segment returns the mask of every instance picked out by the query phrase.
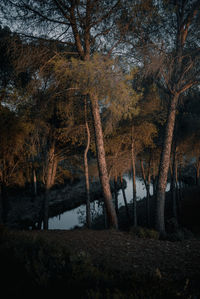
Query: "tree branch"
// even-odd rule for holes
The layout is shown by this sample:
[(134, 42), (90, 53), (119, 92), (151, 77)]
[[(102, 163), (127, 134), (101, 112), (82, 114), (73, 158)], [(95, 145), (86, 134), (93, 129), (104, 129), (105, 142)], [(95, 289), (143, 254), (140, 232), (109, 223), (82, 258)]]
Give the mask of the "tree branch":
[(18, 32), (19, 35), (22, 36), (32, 39), (40, 40), (42, 41), (54, 43), (57, 42), (55, 43), (60, 43), (65, 44), (71, 46), (73, 46), (74, 48), (75, 44), (71, 42), (64, 41), (58, 40), (60, 41), (53, 39), (49, 39), (35, 36), (26, 34), (24, 33)]
[(104, 15), (94, 22), (91, 23), (91, 27), (92, 27), (99, 24), (100, 23), (105, 19), (106, 19), (112, 14), (114, 9), (119, 5), (120, 1), (121, 0), (118, 0), (116, 4)]
[(13, 4), (17, 7), (21, 9), (25, 8), (26, 9), (29, 11), (33, 12), (34, 14), (38, 16), (44, 20), (55, 23), (67, 25), (70, 25), (70, 23), (66, 23), (66, 22), (54, 19), (52, 19), (48, 17), (40, 12), (36, 10), (30, 6), (24, 3), (22, 4), (24, 5), (19, 5)]
[(69, 13), (70, 11), (70, 9), (64, 5), (62, 1), (60, 0), (61, 1), (53, 0), (57, 7), (65, 18), (69, 21), (70, 21), (70, 16), (66, 14), (65, 10), (62, 8), (65, 7), (68, 11)]
[(189, 82), (177, 92), (179, 93), (177, 94), (180, 94), (184, 92), (190, 88), (191, 87), (195, 85), (200, 84), (200, 81), (198, 80), (196, 81)]

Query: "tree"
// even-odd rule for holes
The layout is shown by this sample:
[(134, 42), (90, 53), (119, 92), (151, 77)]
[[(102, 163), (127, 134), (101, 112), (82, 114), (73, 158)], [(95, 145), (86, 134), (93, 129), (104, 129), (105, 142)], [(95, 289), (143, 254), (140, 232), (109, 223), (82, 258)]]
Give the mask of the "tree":
[(152, 76), (162, 92), (165, 92), (165, 98), (168, 104), (168, 114), (166, 124), (165, 136), (163, 139), (163, 143), (158, 182), (157, 189), (157, 206), (156, 227), (161, 232), (165, 232), (164, 214), (165, 196), (165, 192), (167, 181), (167, 177), (170, 159), (171, 146), (174, 126), (176, 112), (179, 96), (187, 91), (191, 87), (199, 83), (199, 57), (200, 53), (199, 48), (199, 1), (182, 0), (180, 1), (167, 1), (162, 0), (158, 1), (145, 1), (145, 4), (139, 1), (136, 3), (130, 3), (130, 7), (124, 6), (125, 12), (122, 16), (122, 24), (128, 23), (127, 33), (125, 36), (125, 40), (128, 46), (129, 53), (134, 59), (134, 63), (139, 63), (143, 66), (144, 76)]
[[(24, 145), (25, 139), (30, 131), (30, 127), (25, 121), (23, 117), (19, 118), (19, 115), (17, 115), (12, 104), (17, 98), (20, 93), (20, 89), (22, 86), (22, 80), (15, 71), (14, 59), (17, 57), (17, 53), (13, 50), (13, 45), (16, 41), (17, 45), (21, 45), (21, 41), (18, 35), (12, 33), (8, 27), (0, 28), (0, 100), (0, 112), (1, 116), (0, 121), (1, 132), (0, 137), (0, 206), (0, 221), (5, 221), (8, 205), (7, 190), (8, 186), (18, 185), (23, 185), (24, 181), (22, 169), (19, 168), (19, 164), (22, 168), (22, 161), (24, 157)], [(16, 174), (18, 170), (18, 177), (16, 180)]]
[[(24, 97), (24, 101), (22, 101), (16, 105), (16, 109), (23, 115), (24, 114), (34, 125), (36, 135), (38, 135), (39, 142), (37, 144), (38, 148), (33, 151), (31, 155), (32, 164), (39, 159), (41, 167), (43, 170), (43, 180), (45, 191), (43, 208), (44, 220), (44, 228), (48, 229), (48, 206), (49, 190), (53, 187), (55, 180), (58, 162), (65, 158), (63, 154), (67, 147), (67, 144), (72, 136), (69, 135), (73, 129), (74, 136), (77, 128), (77, 124), (75, 124), (75, 118), (78, 119), (73, 97), (68, 93), (66, 93), (67, 83), (64, 89), (57, 81), (56, 83), (55, 74), (52, 69), (43, 66), (48, 65), (48, 61), (54, 57), (54, 51), (62, 51), (63, 49), (58, 49), (58, 45), (54, 45), (47, 43), (35, 42), (24, 44), (18, 51), (20, 55), (16, 63), (16, 71), (19, 73), (28, 73), (30, 78), (23, 91)], [(65, 141), (66, 145), (62, 145)], [(76, 99), (76, 102), (81, 102)]]
[(170, 158), (173, 133), (178, 102), (180, 95), (184, 93), (191, 87), (199, 83), (199, 59), (200, 55), (199, 48), (199, 9), (200, 5), (199, 1), (188, 1), (182, 0), (180, 1), (159, 1), (159, 24), (158, 28), (150, 37), (146, 47), (146, 54), (149, 53), (144, 62), (145, 64), (146, 73), (151, 73), (158, 79), (158, 83), (166, 92), (168, 100), (168, 114), (166, 122), (165, 136), (164, 136), (161, 156), (157, 189), (157, 206), (156, 227), (160, 233), (165, 233), (164, 209), (165, 205), (165, 194)]
[(182, 109), (181, 110), (182, 122), (184, 122), (184, 128), (186, 132), (181, 140), (183, 144), (182, 148), (184, 148), (188, 158), (193, 159), (191, 158), (195, 158), (196, 182), (196, 183), (199, 187), (200, 183), (200, 143), (199, 145), (200, 139), (199, 131), (200, 127), (200, 121), (199, 117), (200, 113), (200, 98), (199, 87), (197, 86), (197, 87), (192, 89), (190, 93), (186, 95), (184, 100)]
[(23, 119), (18, 117), (15, 113), (11, 111), (7, 108), (0, 105), (0, 131), (1, 129), (0, 141), (0, 189), (2, 201), (0, 204), (1, 207), (0, 212), (1, 219), (2, 217), (5, 222), (6, 218), (8, 204), (7, 191), (8, 186), (13, 184), (16, 180), (19, 185), (20, 183), (21, 175), (19, 172), (19, 167), (20, 163), (23, 164), (23, 156), (25, 139), (30, 131), (29, 126), (25, 123)]
[[(14, 21), (16, 16), (18, 28), (22, 24), (28, 26), (30, 23), (33, 29), (37, 28), (39, 34), (44, 33), (44, 27), (46, 32), (50, 29), (51, 34), (47, 37), (50, 39), (62, 39), (66, 43), (75, 47), (80, 58), (84, 61), (89, 61), (91, 57), (92, 51), (100, 45), (98, 50), (103, 49), (102, 44), (105, 45), (106, 36), (112, 36), (112, 31), (115, 21), (116, 11), (120, 2), (121, 1), (114, 1), (104, 2), (97, 0), (94, 1), (88, 0), (82, 2), (72, 1), (62, 1), (52, 0), (44, 3), (38, 0), (36, 1), (15, 1), (3, 2), (2, 10), (9, 20)], [(110, 189), (105, 156), (103, 137), (101, 122), (98, 99), (95, 94), (90, 93), (91, 99), (91, 106), (94, 123), (96, 139), (97, 155), (100, 179), (107, 209), (108, 217), (111, 226), (117, 227), (117, 218), (112, 206)], [(116, 43), (114, 41), (114, 45), (110, 46), (109, 53), (110, 54)], [(9, 18), (10, 9), (12, 9), (13, 13), (11, 18)], [(33, 31), (29, 34), (33, 36)], [(7, 9), (9, 6), (9, 14)]]
[(137, 226), (137, 204), (136, 197), (137, 193), (136, 186), (136, 168), (137, 156), (139, 155), (143, 156), (144, 152), (152, 147), (155, 147), (153, 140), (157, 133), (156, 123), (155, 119), (161, 117), (157, 115), (161, 105), (157, 88), (153, 85), (146, 81), (141, 84), (141, 80), (137, 83), (138, 87), (136, 90), (137, 104), (131, 110), (131, 105), (127, 102), (129, 113), (125, 114), (119, 122), (113, 125), (112, 117), (109, 115), (109, 111), (105, 111), (105, 119), (104, 123), (106, 127), (106, 131), (105, 146), (107, 154), (108, 168), (110, 177), (117, 177), (122, 175), (132, 169), (133, 193), (133, 213), (134, 225)]
[(153, 140), (157, 133), (157, 130), (155, 120), (155, 116), (160, 108), (160, 99), (156, 87), (152, 85), (147, 82), (143, 83), (144, 85), (143, 94), (137, 104), (137, 108), (139, 109), (139, 113), (129, 120), (129, 130), (131, 145), (130, 143), (131, 151), (132, 177), (133, 181), (133, 204), (134, 222), (134, 226), (137, 226), (137, 204), (136, 175), (136, 162), (138, 154), (143, 155), (146, 149), (150, 149), (150, 148), (154, 147), (154, 140)]
[[(68, 61), (61, 56), (57, 56), (54, 62), (52, 61), (55, 65), (55, 71), (57, 74), (57, 80), (60, 81), (66, 80), (72, 83), (72, 85), (69, 89), (75, 90), (81, 94), (88, 96), (92, 106), (99, 105), (99, 101), (103, 105), (108, 105), (113, 112), (117, 111), (118, 119), (123, 113), (125, 115), (128, 105), (123, 106), (124, 99), (133, 106), (135, 101), (137, 100), (133, 89), (126, 81), (123, 73), (120, 69), (115, 60), (108, 59), (104, 56), (96, 54), (88, 61), (81, 61), (77, 59), (72, 59)], [(111, 227), (117, 220), (115, 212), (113, 211), (114, 207), (112, 205), (112, 197), (110, 191), (107, 169), (106, 164), (101, 160), (103, 155), (105, 159), (105, 154), (103, 138), (103, 132), (101, 126), (101, 122), (99, 109), (95, 110), (97, 115), (92, 114), (93, 116), (96, 145), (96, 150), (98, 159), (99, 174), (104, 196), (105, 199), (110, 192), (109, 200), (105, 200), (105, 204)]]
[(85, 127), (87, 134), (87, 144), (84, 151), (84, 167), (85, 175), (86, 193), (87, 198), (86, 201), (86, 223), (88, 228), (92, 227), (91, 226), (91, 222), (90, 203), (90, 186), (89, 177), (88, 158), (88, 153), (90, 146), (90, 141), (91, 137), (90, 130), (88, 122), (88, 118), (87, 113), (88, 115), (87, 102), (87, 97), (85, 97), (84, 100), (84, 109), (85, 123)]

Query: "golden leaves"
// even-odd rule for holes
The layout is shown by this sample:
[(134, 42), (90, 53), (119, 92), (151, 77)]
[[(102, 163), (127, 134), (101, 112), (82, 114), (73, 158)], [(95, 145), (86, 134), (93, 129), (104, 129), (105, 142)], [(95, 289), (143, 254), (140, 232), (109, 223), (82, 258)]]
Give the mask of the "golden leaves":
[(121, 117), (122, 113), (128, 117), (134, 113), (135, 105), (138, 99), (139, 95), (134, 91), (130, 82), (133, 78), (137, 70), (133, 70), (130, 74), (124, 74), (116, 60), (107, 58), (108, 57), (98, 54), (94, 54), (90, 60), (85, 61), (78, 59), (72, 58), (68, 61), (63, 55), (56, 56), (53, 62), (54, 65), (55, 75), (58, 81), (63, 84), (67, 83), (68, 87), (66, 91), (84, 95), (89, 95), (91, 100), (96, 97), (104, 106), (109, 107), (114, 115)]

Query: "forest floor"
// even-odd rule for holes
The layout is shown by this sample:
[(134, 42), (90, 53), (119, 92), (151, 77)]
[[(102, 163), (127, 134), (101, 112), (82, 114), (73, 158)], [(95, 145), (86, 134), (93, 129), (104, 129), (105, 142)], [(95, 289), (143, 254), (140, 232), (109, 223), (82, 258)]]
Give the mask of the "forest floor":
[(76, 230), (54, 230), (33, 232), (33, 234), (42, 235), (50, 240), (55, 241), (59, 239), (74, 255), (85, 255), (91, 259), (94, 264), (104, 264), (107, 268), (124, 272), (133, 270), (138, 273), (149, 273), (157, 275), (163, 278), (184, 279), (200, 276), (200, 239), (193, 239), (173, 242), (165, 240), (145, 239), (136, 237), (132, 232), (123, 232), (112, 230), (98, 230), (78, 229)]
[[(125, 232), (113, 230), (97, 230), (79, 229), (75, 230), (24, 231), (11, 231), (10, 243), (18, 245), (11, 245), (9, 250), (8, 239), (6, 239), (6, 251), (2, 250), (0, 245), (1, 258), (6, 265), (6, 269), (12, 268), (8, 273), (17, 273), (13, 280), (19, 289), (20, 282), (16, 283), (16, 276), (19, 281), (24, 280), (23, 275), (20, 280), (20, 271), (18, 266), (13, 271), (13, 256), (15, 255), (27, 266), (32, 281), (37, 277), (42, 280), (46, 276), (49, 281), (49, 267), (53, 269), (54, 273), (58, 273), (61, 265), (52, 265), (50, 261), (55, 259), (55, 252), (55, 248), (51, 253), (44, 244), (54, 244), (57, 251), (60, 247), (65, 248), (66, 252), (70, 253), (70, 262), (77, 263), (76, 268), (76, 272), (71, 274), (75, 282), (75, 289), (77, 292), (86, 285), (87, 292), (81, 297), (79, 292), (78, 294), (68, 298), (178, 298), (200, 298), (200, 239), (196, 238), (175, 242), (164, 240), (147, 239), (139, 238), (132, 232)], [(92, 292), (85, 280), (93, 281), (92, 284), (97, 284)], [(64, 263), (60, 260), (61, 250), (56, 255), (57, 260), (56, 263)], [(107, 286), (105, 292), (101, 284), (103, 274), (103, 281)], [(101, 275), (97, 275), (93, 267), (101, 271)], [(101, 289), (100, 296), (96, 289), (100, 285)], [(12, 264), (8, 267), (6, 262), (6, 258)], [(136, 289), (139, 295), (129, 295), (134, 293)], [(7, 256), (10, 251), (14, 250), (11, 256)], [(32, 243), (27, 246), (28, 238)], [(109, 295), (105, 295), (111, 288)], [(130, 286), (135, 281), (134, 287)], [(117, 290), (117, 295), (112, 295)], [(114, 282), (117, 276), (118, 282)], [(77, 270), (77, 265), (81, 268)], [(128, 285), (125, 288), (123, 284)], [(26, 286), (30, 284), (26, 282)], [(119, 286), (121, 282), (123, 286)]]
[[(159, 240), (156, 232), (152, 230), (152, 238), (139, 238), (137, 232), (130, 227), (127, 231), (107, 230), (90, 230), (85, 228), (70, 230), (10, 230), (0, 226), (0, 275), (3, 279), (1, 286), (11, 296), (21, 295), (23, 293), (32, 292), (34, 298), (43, 292), (53, 294), (55, 299), (59, 288), (61, 294), (67, 290), (75, 294), (70, 298), (100, 298), (104, 299), (109, 298), (186, 298), (195, 299), (200, 298), (200, 212), (199, 189), (188, 190), (184, 194), (184, 200), (182, 204), (181, 223), (181, 229), (171, 234), (164, 240)], [(142, 229), (140, 236), (146, 231)]]

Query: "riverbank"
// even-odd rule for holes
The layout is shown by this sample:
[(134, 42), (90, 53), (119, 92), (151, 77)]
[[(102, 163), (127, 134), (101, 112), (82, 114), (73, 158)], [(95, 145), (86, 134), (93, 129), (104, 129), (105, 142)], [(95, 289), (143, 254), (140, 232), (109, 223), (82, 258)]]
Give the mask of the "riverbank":
[[(35, 228), (36, 224), (41, 223), (43, 202), (44, 198), (44, 194), (40, 194), (42, 195), (36, 197), (24, 196), (9, 197), (9, 209), (7, 217), (6, 225), (12, 228), (26, 229), (30, 227)], [(81, 205), (86, 203), (86, 198), (85, 183), (84, 179), (82, 179), (73, 184), (69, 184), (62, 188), (58, 188), (54, 189), (49, 192), (49, 218), (60, 214), (65, 211), (69, 211), (80, 206)], [(91, 202), (96, 200), (101, 201), (103, 200), (103, 196), (101, 187), (99, 181), (91, 182), (90, 198)], [(111, 180), (110, 184), (112, 192), (114, 191), (114, 185)], [(123, 180), (123, 187), (126, 188), (126, 182), (127, 181)], [(117, 190), (121, 189), (121, 185), (116, 185)]]
[(51, 295), (57, 296), (64, 294), (69, 298), (171, 298), (200, 298), (200, 240), (196, 239), (187, 240), (180, 242), (173, 242), (150, 239), (140, 239), (132, 232), (123, 232), (111, 230), (104, 230), (98, 231), (83, 229), (82, 230), (60, 231), (15, 231), (1, 232), (0, 257), (2, 278), (1, 283), (2, 287), (1, 291), (5, 294), (19, 296), (26, 294), (26, 296)]

